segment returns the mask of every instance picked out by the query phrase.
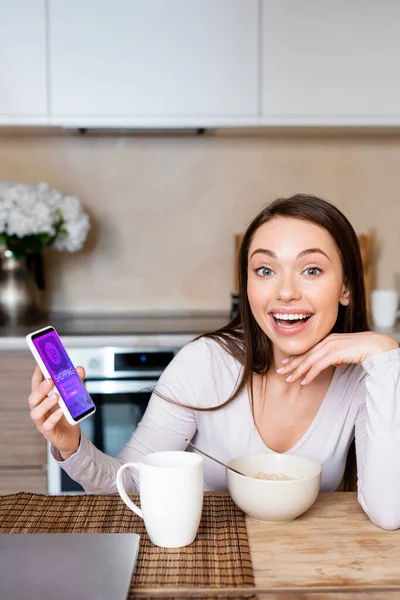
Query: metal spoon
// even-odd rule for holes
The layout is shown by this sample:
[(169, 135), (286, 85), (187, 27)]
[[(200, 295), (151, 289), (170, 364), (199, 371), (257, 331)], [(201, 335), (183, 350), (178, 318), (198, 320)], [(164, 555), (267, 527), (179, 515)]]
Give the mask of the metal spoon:
[(247, 477), (248, 476), (229, 466), (204, 452), (191, 443), (189, 440), (185, 439), (186, 442), (201, 454), (207, 457), (228, 469), (236, 473), (237, 474)]

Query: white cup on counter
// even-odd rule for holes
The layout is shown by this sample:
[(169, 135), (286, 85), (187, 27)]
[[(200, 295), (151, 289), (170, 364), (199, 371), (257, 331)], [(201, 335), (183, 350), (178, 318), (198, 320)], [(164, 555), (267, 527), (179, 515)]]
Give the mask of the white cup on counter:
[[(144, 520), (145, 526), (150, 539), (153, 544), (161, 547), (172, 548), (182, 547), (191, 544), (196, 537), (202, 513), (204, 489), (203, 458), (197, 454), (181, 451), (167, 451), (146, 455), (137, 463), (126, 463), (119, 468), (116, 478), (116, 485), (121, 498), (129, 508)], [(127, 468), (134, 468), (139, 470), (141, 509), (129, 498), (124, 486), (123, 473)]]
[(377, 289), (372, 291), (371, 298), (371, 302), (372, 318), (375, 326), (384, 329), (390, 329), (395, 325), (399, 312), (398, 308), (399, 304), (399, 293), (394, 289), (382, 290)]

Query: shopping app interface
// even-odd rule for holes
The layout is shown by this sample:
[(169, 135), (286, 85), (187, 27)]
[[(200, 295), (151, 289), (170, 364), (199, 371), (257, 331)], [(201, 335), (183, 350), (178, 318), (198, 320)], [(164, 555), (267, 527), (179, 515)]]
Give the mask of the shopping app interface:
[(74, 419), (77, 418), (89, 410), (94, 406), (93, 402), (75, 370), (58, 337), (55, 332), (50, 332), (32, 340), (48, 370), (61, 396)]

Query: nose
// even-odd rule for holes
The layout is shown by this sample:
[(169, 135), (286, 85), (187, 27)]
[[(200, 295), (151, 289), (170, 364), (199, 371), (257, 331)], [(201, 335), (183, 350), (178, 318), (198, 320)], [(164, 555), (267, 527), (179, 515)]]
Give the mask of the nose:
[(288, 302), (292, 300), (298, 300), (301, 298), (301, 294), (300, 289), (296, 281), (296, 277), (292, 274), (286, 273), (288, 274), (282, 274), (278, 281), (277, 290), (276, 289), (277, 300), (280, 300), (284, 302)]

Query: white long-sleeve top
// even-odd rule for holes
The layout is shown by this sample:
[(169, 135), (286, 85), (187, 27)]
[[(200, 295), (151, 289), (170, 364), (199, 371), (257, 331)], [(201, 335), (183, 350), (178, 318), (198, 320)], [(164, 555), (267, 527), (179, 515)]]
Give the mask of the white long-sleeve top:
[[(77, 452), (63, 462), (56, 448), (52, 449), (53, 456), (71, 477), (78, 482), (90, 493), (112, 493), (117, 492), (115, 482), (118, 467), (127, 462), (137, 462), (143, 455), (164, 450), (183, 450), (187, 448), (186, 437), (203, 450), (225, 462), (237, 456), (256, 453), (275, 453), (263, 441), (254, 423), (248, 392), (245, 388), (235, 400), (220, 410), (203, 412), (195, 411), (196, 407), (219, 406), (232, 394), (241, 372), (242, 365), (213, 340), (202, 338), (185, 346), (176, 356), (163, 373), (156, 388), (166, 396), (194, 408), (188, 409), (166, 401), (153, 393), (143, 419), (129, 441), (115, 459), (99, 451), (83, 434)], [(361, 364), (336, 368), (330, 386), (310, 427), (293, 447), (285, 453), (314, 459), (322, 466), (321, 491), (334, 491), (342, 479), (349, 447), (355, 435), (356, 444), (359, 502), (373, 523), (385, 529), (400, 529), (400, 348), (372, 355)], [(225, 469), (206, 457), (204, 463), (205, 490), (226, 490)], [(131, 469), (126, 472), (125, 483), (128, 491), (140, 490), (137, 469)]]

